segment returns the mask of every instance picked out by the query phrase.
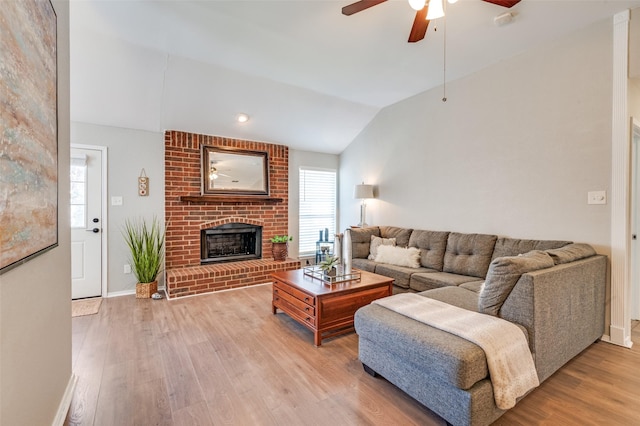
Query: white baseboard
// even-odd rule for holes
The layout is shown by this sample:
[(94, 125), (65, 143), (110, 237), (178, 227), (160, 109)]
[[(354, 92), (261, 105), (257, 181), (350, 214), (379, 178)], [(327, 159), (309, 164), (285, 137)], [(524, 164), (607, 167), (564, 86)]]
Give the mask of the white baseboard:
[(601, 341), (611, 344), (628, 348), (630, 348), (633, 346), (633, 342), (629, 339), (624, 340), (624, 338), (622, 343), (612, 340), (610, 335), (604, 335), (601, 337)]
[(73, 395), (77, 384), (78, 378), (75, 374), (72, 374), (70, 378), (64, 393), (53, 421), (51, 426), (63, 426), (68, 412), (70, 407)]
[(136, 293), (135, 289), (131, 289), (133, 290), (128, 290), (113, 292), (109, 292), (106, 297), (109, 298), (113, 297), (117, 297), (129, 295), (135, 295)]

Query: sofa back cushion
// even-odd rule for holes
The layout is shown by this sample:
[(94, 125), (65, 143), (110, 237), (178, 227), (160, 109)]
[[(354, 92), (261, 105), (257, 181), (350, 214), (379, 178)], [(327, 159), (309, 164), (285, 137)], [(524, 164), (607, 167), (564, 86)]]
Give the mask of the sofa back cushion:
[(492, 257), (497, 236), (484, 234), (470, 234), (451, 232), (448, 236), (447, 244), (444, 259), (443, 271), (446, 272), (482, 278), (486, 276)]
[(480, 291), (478, 301), (478, 311), (482, 313), (497, 316), (503, 304), (520, 278), (522, 274), (532, 271), (542, 269), (549, 268), (554, 266), (554, 261), (548, 253), (543, 251), (535, 250), (522, 255), (514, 256), (500, 257), (495, 259), (491, 262), (485, 282)]
[(412, 231), (412, 229), (389, 226), (380, 226), (380, 236), (384, 238), (396, 238), (396, 245), (402, 247), (407, 247), (409, 243), (409, 239)]
[(571, 241), (549, 240), (540, 240), (518, 239), (502, 237), (497, 240), (492, 257), (492, 260), (500, 257), (511, 256), (515, 256), (526, 253), (533, 250), (544, 250), (560, 248), (571, 243)]
[(370, 247), (371, 235), (380, 236), (380, 229), (377, 227), (368, 227), (364, 228), (351, 228), (352, 252), (352, 258), (361, 258), (366, 259), (369, 255), (370, 251)]
[(382, 245), (396, 246), (396, 238), (384, 238), (378, 237), (374, 235), (371, 235), (370, 248), (370, 253), (368, 257), (369, 260), (375, 260), (377, 255), (378, 248)]
[(444, 258), (449, 232), (432, 231), (422, 230), (413, 230), (409, 240), (409, 246), (419, 248), (421, 253), (421, 257), (420, 262), (422, 266), (440, 271), (443, 271)]
[(567, 245), (560, 248), (547, 250), (546, 251), (551, 257), (556, 265), (572, 262), (578, 260), (596, 255), (596, 252), (591, 245), (580, 243), (573, 243), (568, 245)]

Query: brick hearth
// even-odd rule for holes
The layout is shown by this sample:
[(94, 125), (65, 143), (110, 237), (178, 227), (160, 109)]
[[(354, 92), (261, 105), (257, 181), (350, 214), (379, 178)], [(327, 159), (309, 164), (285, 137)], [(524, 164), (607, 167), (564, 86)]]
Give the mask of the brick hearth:
[(271, 282), (270, 273), (282, 270), (292, 270), (300, 268), (300, 261), (291, 259), (283, 262), (270, 259), (255, 260), (236, 262), (214, 265), (198, 266), (172, 269), (167, 271), (167, 286), (173, 290), (169, 297), (178, 297), (188, 295), (204, 293)]
[[(165, 131), (165, 216), (167, 225), (166, 236), (166, 257), (167, 291), (170, 298), (184, 296), (264, 283), (270, 281), (269, 274), (274, 271), (300, 268), (300, 261), (290, 259), (285, 262), (274, 262), (271, 258), (271, 236), (288, 234), (288, 146), (175, 131)], [(184, 201), (184, 197), (199, 197), (201, 193), (201, 169), (200, 149), (201, 145), (238, 148), (248, 150), (269, 152), (269, 173), (270, 197), (282, 201), (248, 200), (239, 201), (231, 197), (227, 200), (199, 199)], [(247, 223), (262, 226), (262, 249), (263, 259), (228, 263), (216, 265), (200, 265), (200, 230), (232, 222)]]

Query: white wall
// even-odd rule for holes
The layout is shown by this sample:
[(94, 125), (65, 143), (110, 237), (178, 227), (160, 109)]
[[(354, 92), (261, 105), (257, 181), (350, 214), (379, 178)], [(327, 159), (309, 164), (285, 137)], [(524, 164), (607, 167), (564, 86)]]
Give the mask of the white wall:
[(447, 103), (442, 103), (442, 88), (435, 89), (385, 108), (340, 156), (341, 191), (341, 223), (346, 226), (358, 222), (358, 203), (350, 195), (354, 184), (363, 181), (377, 185), (378, 198), (370, 202), (367, 214), (368, 222), (375, 225), (386, 224), (426, 229), (489, 233), (521, 238), (564, 239), (590, 243), (601, 253), (609, 253), (610, 225), (610, 205), (587, 205), (587, 192), (593, 190), (610, 190), (611, 160), (611, 68), (612, 24), (608, 19), (568, 36), (499, 63), (468, 77), (447, 84)]
[(69, 8), (67, 0), (52, 0), (57, 15), (58, 47), (57, 51), (58, 73), (58, 204), (59, 246), (0, 276), (0, 425), (51, 425), (71, 376), (71, 293), (69, 203)]
[[(308, 167), (339, 170), (339, 156), (337, 155), (320, 153), (289, 149), (289, 202), (288, 219), (289, 235), (294, 236), (294, 240), (289, 246), (289, 252), (288, 256), (291, 258), (298, 258), (299, 254), (298, 246), (299, 224), (299, 169), (302, 167)], [(338, 173), (338, 187), (340, 187), (340, 177)], [(337, 229), (341, 228), (338, 220)], [(340, 217), (338, 210), (338, 218)]]
[[(115, 295), (135, 292), (136, 280), (134, 274), (124, 274), (124, 265), (128, 263), (128, 250), (121, 233), (124, 222), (127, 218), (133, 219), (143, 217), (150, 220), (155, 216), (164, 223), (164, 135), (160, 133), (74, 122), (71, 125), (71, 142), (75, 144), (95, 145), (107, 147), (108, 165), (108, 187), (107, 191), (108, 215), (108, 228), (104, 234), (108, 239), (108, 295)], [(149, 179), (149, 195), (144, 197), (138, 196), (137, 189), (137, 179), (143, 167)], [(111, 206), (111, 196), (123, 196), (123, 206)], [(165, 284), (160, 276), (160, 287)]]
[(629, 79), (628, 91), (628, 95), (629, 115), (640, 121), (640, 78)]

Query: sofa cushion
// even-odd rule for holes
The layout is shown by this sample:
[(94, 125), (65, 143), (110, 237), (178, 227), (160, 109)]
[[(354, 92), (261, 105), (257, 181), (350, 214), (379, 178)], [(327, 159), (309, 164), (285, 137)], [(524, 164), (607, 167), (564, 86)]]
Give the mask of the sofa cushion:
[(378, 252), (374, 260), (379, 263), (388, 263), (393, 265), (404, 266), (411, 268), (416, 268), (420, 267), (420, 250), (414, 247), (407, 247), (409, 248), (385, 245), (378, 248)]
[(476, 293), (480, 293), (485, 282), (486, 281), (471, 281), (473, 282), (469, 282), (461, 284), (460, 285), (459, 287), (464, 288), (468, 290), (470, 290)]
[(436, 288), (451, 286), (457, 286), (467, 282), (477, 281), (477, 278), (464, 275), (453, 274), (444, 272), (434, 271), (435, 272), (420, 273), (416, 273), (412, 275), (408, 286), (413, 290), (419, 292)]
[(370, 246), (370, 253), (368, 257), (369, 260), (375, 260), (378, 251), (378, 247), (382, 245), (386, 245), (395, 246), (396, 244), (396, 238), (384, 238), (378, 237), (374, 235), (371, 235)]
[(361, 258), (366, 259), (370, 252), (370, 247), (371, 235), (380, 236), (380, 229), (377, 227), (367, 227), (365, 228), (352, 228), (350, 229), (352, 244), (352, 258)]
[(449, 232), (432, 231), (422, 230), (413, 230), (409, 240), (409, 246), (419, 248), (421, 252), (421, 258), (420, 262), (423, 267), (434, 269), (442, 271), (444, 260), (444, 256)]
[(435, 270), (421, 267), (419, 268), (413, 268), (383, 263), (378, 263), (375, 268), (375, 273), (381, 275), (395, 279), (394, 283), (395, 285), (404, 289), (408, 289), (410, 278), (414, 273), (424, 273), (435, 272)]
[(592, 256), (596, 254), (595, 250), (588, 244), (577, 243), (575, 244), (570, 244), (557, 249), (545, 250), (551, 257), (556, 265), (571, 262)]
[(522, 274), (531, 271), (553, 267), (554, 263), (550, 255), (543, 251), (532, 251), (522, 255), (497, 258), (491, 262), (485, 283), (479, 295), (478, 304), (478, 311), (490, 315), (497, 315), (502, 305), (509, 295)]
[(466, 275), (481, 278), (485, 278), (492, 256), (497, 237), (496, 235), (476, 234), (468, 234), (451, 232), (448, 237), (444, 261), (443, 271), (462, 275)]
[(454, 306), (473, 311), (477, 311), (478, 305), (478, 294), (471, 290), (455, 286), (449, 286), (445, 287), (442, 287), (419, 293), (420, 295), (446, 303)]
[(355, 268), (369, 272), (370, 272), (374, 273), (376, 268), (377, 264), (374, 260), (370, 260), (365, 258), (353, 258), (352, 261), (352, 266)]
[(464, 339), (402, 315), (376, 304), (371, 304), (361, 308), (356, 312), (354, 322), (355, 328), (361, 340), (365, 339), (372, 342), (377, 346), (393, 354), (404, 363), (420, 366), (424, 366), (426, 374), (441, 382), (450, 384), (458, 389), (469, 389), (476, 383), (488, 376), (488, 371), (486, 359), (484, 352), (480, 347)]
[(409, 240), (412, 230), (413, 229), (388, 226), (379, 226), (380, 236), (384, 238), (396, 238), (396, 246), (406, 247), (408, 246)]
[(559, 248), (571, 243), (571, 241), (551, 240), (540, 240), (518, 239), (501, 237), (497, 239), (492, 257), (492, 260), (500, 257), (511, 256), (515, 256), (526, 253), (533, 250), (546, 250)]

